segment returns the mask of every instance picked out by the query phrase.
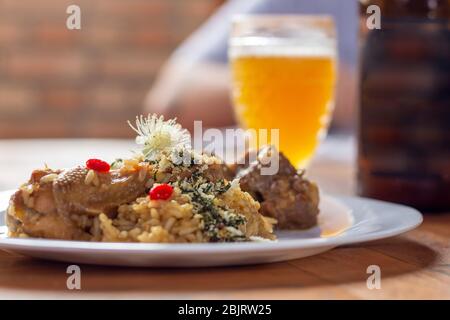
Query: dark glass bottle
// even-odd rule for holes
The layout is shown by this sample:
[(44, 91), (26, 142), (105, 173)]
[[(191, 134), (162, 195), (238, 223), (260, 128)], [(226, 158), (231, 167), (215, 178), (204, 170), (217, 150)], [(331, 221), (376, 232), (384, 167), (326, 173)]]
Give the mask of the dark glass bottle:
[[(360, 100), (358, 140), (358, 194), (365, 196), (395, 202), (407, 204), (426, 211), (439, 211), (450, 210), (450, 39), (449, 0), (384, 0), (382, 1), (365, 1), (361, 8), (362, 37), (360, 75)], [(378, 5), (381, 10), (381, 29), (368, 30), (364, 21), (369, 16), (366, 12), (367, 5)]]

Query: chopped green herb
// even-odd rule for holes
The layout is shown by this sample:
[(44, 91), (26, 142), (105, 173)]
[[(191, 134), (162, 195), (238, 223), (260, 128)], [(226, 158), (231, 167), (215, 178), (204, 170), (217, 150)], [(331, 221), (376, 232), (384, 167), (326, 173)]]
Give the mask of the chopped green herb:
[(114, 160), (110, 165), (111, 169), (120, 169), (118, 168), (122, 167), (123, 163), (123, 159), (118, 158)]
[[(247, 222), (245, 217), (226, 207), (217, 205), (214, 200), (218, 196), (226, 192), (231, 187), (231, 183), (223, 179), (214, 182), (208, 181), (198, 173), (194, 172), (190, 177), (177, 182), (178, 186), (184, 194), (186, 194), (191, 198), (195, 212), (202, 215), (204, 223), (204, 233), (212, 241), (222, 241), (226, 242), (233, 241), (245, 241), (245, 236), (239, 231), (239, 227)], [(236, 230), (236, 232), (230, 232), (226, 227), (230, 227)]]

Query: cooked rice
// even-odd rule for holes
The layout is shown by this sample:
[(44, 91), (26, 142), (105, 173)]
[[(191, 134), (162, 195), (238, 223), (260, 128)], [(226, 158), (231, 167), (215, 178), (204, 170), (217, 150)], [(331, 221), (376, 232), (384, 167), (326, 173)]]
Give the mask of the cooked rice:
[(58, 174), (52, 173), (50, 174), (48, 174), (44, 176), (40, 179), (40, 183), (49, 183), (56, 179), (58, 176)]
[[(151, 200), (147, 197), (138, 198), (135, 202), (120, 206), (116, 218), (108, 218), (104, 213), (99, 216), (101, 234), (93, 235), (102, 241), (139, 242), (160, 242), (164, 243), (175, 242), (179, 243), (200, 242), (209, 242), (210, 238), (203, 232), (205, 225), (203, 216), (195, 212), (190, 196), (182, 193), (179, 187), (175, 187), (172, 197), (167, 201)], [(251, 220), (257, 217), (261, 217), (267, 232), (266, 237), (273, 238), (268, 235), (272, 230), (272, 225), (261, 216), (257, 215), (259, 204), (248, 193), (241, 191), (237, 183), (221, 196), (217, 198), (217, 204), (229, 208), (246, 217), (249, 222), (239, 228), (227, 227), (222, 231), (237, 236), (247, 235), (247, 239), (262, 232), (256, 228), (262, 227)]]
[(90, 185), (93, 181), (95, 176), (96, 176), (96, 174), (94, 170), (89, 170), (85, 178), (85, 181), (84, 181), (86, 185)]

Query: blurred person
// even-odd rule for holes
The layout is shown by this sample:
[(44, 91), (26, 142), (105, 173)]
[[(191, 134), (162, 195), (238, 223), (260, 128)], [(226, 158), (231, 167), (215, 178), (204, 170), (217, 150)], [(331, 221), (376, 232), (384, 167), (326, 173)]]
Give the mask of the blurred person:
[(220, 127), (234, 125), (235, 123), (230, 96), (230, 75), (227, 55), (228, 39), (232, 16), (236, 14), (328, 14), (334, 17), (337, 29), (338, 47), (338, 75), (336, 91), (336, 106), (332, 128), (345, 129), (352, 129), (356, 96), (356, 71), (358, 16), (358, 5), (356, 0), (229, 0), (178, 48), (165, 64), (161, 70), (145, 101), (145, 108), (147, 112), (155, 112), (170, 117), (177, 117), (180, 123), (185, 127), (192, 130), (194, 120), (202, 120), (205, 127)]

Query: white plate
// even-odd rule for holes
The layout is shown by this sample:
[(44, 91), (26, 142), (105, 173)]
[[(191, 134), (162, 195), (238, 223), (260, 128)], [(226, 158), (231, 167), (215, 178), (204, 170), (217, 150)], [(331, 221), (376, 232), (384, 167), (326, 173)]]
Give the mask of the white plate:
[(319, 226), (306, 231), (277, 231), (278, 241), (272, 242), (222, 243), (192, 244), (154, 244), (132, 243), (107, 243), (35, 239), (19, 239), (9, 238), (5, 235), (4, 214), (12, 191), (0, 193), (0, 219), (2, 227), (0, 233), (0, 249), (38, 258), (83, 264), (160, 267), (198, 267), (255, 264), (282, 261), (305, 257), (321, 253), (337, 246), (391, 237), (415, 228), (422, 222), (422, 215), (413, 208), (385, 202), (354, 197), (340, 197), (322, 196), (320, 208)]

